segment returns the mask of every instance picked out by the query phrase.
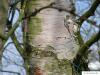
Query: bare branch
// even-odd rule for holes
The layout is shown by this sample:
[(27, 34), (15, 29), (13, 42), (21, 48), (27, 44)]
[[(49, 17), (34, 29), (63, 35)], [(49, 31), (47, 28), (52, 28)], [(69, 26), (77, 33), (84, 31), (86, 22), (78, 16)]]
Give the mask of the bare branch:
[(96, 9), (99, 5), (100, 4), (100, 0), (95, 0), (90, 9), (84, 14), (79, 18), (80, 24), (81, 26), (82, 24), (85, 20), (87, 20), (92, 14), (93, 16)]
[[(6, 36), (2, 34), (0, 34), (0, 37), (1, 39), (6, 41), (12, 34), (13, 36), (14, 31), (16, 30), (19, 25), (19, 24), (22, 20), (22, 17), (19, 17), (21, 18), (17, 21), (19, 22), (16, 22), (14, 26), (11, 28), (7, 34), (7, 36)], [(20, 16), (22, 16), (21, 14)]]
[(12, 73), (20, 75), (20, 73), (11, 71), (1, 70), (0, 68), (0, 72), (5, 72)]
[(13, 42), (16, 47), (18, 51), (21, 55), (23, 57), (25, 56), (23, 54), (24, 50), (19, 43), (15, 35), (13, 35), (15, 34), (11, 35), (11, 37), (13, 41)]
[(83, 44), (81, 48), (79, 48), (77, 56), (78, 55), (84, 56), (84, 54), (87, 50), (88, 49), (89, 49), (91, 45), (98, 41), (100, 38), (100, 30), (97, 34), (92, 36), (91, 39), (90, 39), (85, 43)]
[(39, 9), (34, 9), (36, 10), (29, 15), (24, 17), (22, 18), (24, 19), (29, 18), (37, 15), (40, 11), (44, 9), (49, 8), (54, 4), (54, 3), (55, 2), (51, 3), (48, 5)]

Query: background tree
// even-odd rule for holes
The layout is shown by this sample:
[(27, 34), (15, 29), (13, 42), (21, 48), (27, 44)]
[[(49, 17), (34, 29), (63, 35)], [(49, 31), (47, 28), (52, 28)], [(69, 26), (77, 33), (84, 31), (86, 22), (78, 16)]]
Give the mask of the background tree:
[[(75, 2), (73, 2), (73, 0), (66, 1), (68, 0), (51, 0), (47, 1), (43, 0), (34, 0), (32, 1), (26, 0), (23, 2), (22, 0), (20, 1), (15, 0), (15, 3), (9, 5), (12, 7), (11, 12), (10, 14), (13, 15), (13, 13), (16, 13), (16, 8), (19, 9), (20, 9), (19, 18), (17, 22), (13, 25), (13, 21), (9, 24), (12, 25), (10, 28), (8, 28), (7, 36), (0, 34), (0, 38), (5, 41), (3, 42), (5, 43), (10, 36), (12, 40), (18, 51), (22, 57), (24, 61), (23, 67), (26, 69), (26, 74), (29, 75), (34, 75), (32, 74), (39, 75), (50, 75), (48, 74), (54, 75), (61, 75), (65, 74), (72, 75), (80, 75), (82, 70), (89, 70), (88, 65), (89, 62), (87, 61), (89, 52), (88, 50), (94, 43), (98, 43), (100, 34), (99, 27), (100, 26), (96, 24), (96, 22), (90, 19), (89, 18), (94, 15), (96, 10), (99, 5), (100, 1), (98, 0), (92, 1), (90, 8), (84, 13), (81, 15), (75, 13)], [(86, 31), (82, 29), (82, 25), (85, 22), (83, 21), (87, 21), (90, 24), (98, 28), (98, 32), (97, 32), (87, 40), (84, 40), (84, 39), (81, 33), (81, 28), (84, 32)], [(18, 41), (18, 37), (15, 36), (17, 35), (13, 33), (17, 31), (15, 31), (20, 24), (18, 23), (22, 23), (23, 41), (23, 42)], [(9, 72), (7, 71), (5, 71), (1, 70), (1, 71), (5, 72)], [(14, 18), (14, 16), (11, 17)], [(77, 16), (78, 18), (78, 19), (76, 18)]]

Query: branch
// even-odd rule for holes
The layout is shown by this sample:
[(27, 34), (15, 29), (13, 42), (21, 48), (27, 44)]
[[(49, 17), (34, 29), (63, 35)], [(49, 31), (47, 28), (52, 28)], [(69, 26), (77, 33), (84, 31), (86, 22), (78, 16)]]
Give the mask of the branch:
[[(86, 13), (89, 13), (88, 17), (91, 16), (90, 12), (91, 14), (91, 10), (95, 5), (94, 6), (95, 2), (92, 6), (91, 9), (86, 12), (83, 16), (80, 16), (73, 11), (74, 10), (69, 10), (62, 8), (54, 6), (52, 5), (56, 4), (54, 2), (46, 6), (39, 9), (34, 9), (36, 10), (29, 15), (22, 18), (24, 19), (36, 16), (39, 12), (45, 9), (50, 8), (58, 10), (60, 13), (62, 11), (70, 13), (71, 15), (81, 17), (79, 18), (80, 22), (81, 23), (84, 23), (80, 21), (83, 21), (81, 20), (85, 21), (85, 20), (90, 23), (92, 24), (96, 27), (98, 28), (98, 25), (94, 25), (96, 23), (93, 21), (89, 20), (85, 17), (82, 17), (88, 14)], [(94, 8), (95, 9), (97, 6)], [(98, 1), (98, 3), (99, 3), (99, 2)], [(93, 10), (92, 9), (92, 11), (93, 11)], [(95, 10), (94, 9), (94, 11), (95, 11)], [(81, 24), (80, 24), (80, 25), (81, 25)]]
[(73, 58), (73, 63), (76, 65), (80, 65), (80, 68), (83, 70), (88, 70), (88, 66), (87, 68), (88, 64), (87, 66), (87, 61), (84, 60), (86, 59), (88, 54), (86, 54), (87, 50), (89, 49), (91, 45), (98, 41), (100, 38), (100, 31), (95, 35), (90, 38), (92, 39), (90, 39), (80, 47), (74, 59)]
[(86, 49), (91, 48), (89, 47), (100, 39), (100, 30), (97, 34), (92, 36), (91, 39), (90, 39), (85, 43), (84, 43), (80, 49), (78, 51), (77, 55), (84, 56), (84, 53), (88, 50)]
[(19, 16), (21, 16), (19, 20), (17, 20), (19, 21), (15, 23), (15, 25), (11, 28), (7, 34), (7, 36), (6, 36), (2, 34), (0, 34), (0, 37), (1, 39), (6, 41), (12, 34), (13, 36), (14, 31), (16, 30), (19, 25), (19, 24), (22, 20), (22, 15)]
[(12, 73), (20, 75), (20, 73), (11, 71), (1, 70), (0, 68), (0, 72), (5, 72)]
[(100, 55), (100, 48), (98, 51), (99, 57)]
[(16, 47), (18, 51), (21, 55), (23, 58), (23, 54), (24, 50), (20, 45), (14, 33), (12, 36), (11, 34), (11, 37), (13, 41), (13, 42)]
[(91, 24), (97, 28), (100, 28), (100, 25), (96, 25), (96, 22), (91, 20), (89, 20), (87, 19), (86, 21)]
[[(64, 11), (70, 13), (71, 15), (80, 17), (78, 20), (80, 21), (80, 25), (82, 25), (82, 24), (85, 20), (88, 22), (95, 23), (90, 21), (91, 20), (87, 20), (88, 18), (89, 17), (94, 14), (95, 11), (98, 6), (99, 6), (100, 0), (95, 0), (91, 7), (86, 13), (81, 16), (80, 16), (77, 14), (72, 10), (67, 10), (63, 8), (52, 6), (56, 3), (53, 2), (46, 6), (38, 9), (34, 9), (36, 10), (29, 15), (22, 18), (23, 19), (24, 19), (36, 16), (39, 12), (43, 10), (48, 8), (57, 9), (59, 11)], [(98, 27), (97, 25), (96, 27)]]
[(49, 8), (54, 4), (54, 3), (55, 2), (51, 3), (48, 5), (39, 9), (34, 9), (36, 10), (29, 15), (24, 17), (22, 18), (24, 19), (29, 18), (37, 15), (40, 11), (44, 9)]
[(17, 23), (11, 28), (7, 34), (6, 40), (7, 39), (13, 34), (14, 34), (14, 32), (17, 28), (19, 26), (19, 22)]
[(29, 15), (22, 18), (24, 19), (36, 16), (39, 12), (43, 10), (48, 8), (57, 9), (59, 11), (63, 11), (68, 12), (73, 15), (77, 15), (72, 11), (74, 10), (68, 10), (58, 7), (52, 6), (56, 3), (53, 2), (48, 5), (38, 9), (34, 9), (36, 10)]
[[(6, 41), (4, 43), (7, 41), (10, 36), (11, 36), (14, 43), (17, 49), (21, 55), (22, 57), (23, 55), (23, 53), (24, 49), (20, 46), (18, 45), (20, 45), (17, 39), (14, 34), (15, 31), (19, 25), (19, 24), (22, 20), (22, 15), (20, 15), (20, 17), (18, 21), (19, 22), (16, 22), (14, 26), (11, 28), (7, 34), (7, 36), (0, 36), (0, 38), (4, 39)], [(2, 35), (2, 34), (1, 33), (1, 35)]]
[(13, 36), (14, 31), (16, 30), (19, 25), (19, 22), (17, 23), (11, 28), (7, 34), (7, 36), (6, 36), (2, 34), (0, 34), (0, 39), (4, 40), (5, 42), (12, 34)]
[(92, 15), (94, 15), (94, 13), (96, 9), (99, 5), (100, 4), (100, 0), (95, 0), (90, 9), (78, 19), (80, 21), (80, 25), (82, 25), (82, 23), (86, 20)]

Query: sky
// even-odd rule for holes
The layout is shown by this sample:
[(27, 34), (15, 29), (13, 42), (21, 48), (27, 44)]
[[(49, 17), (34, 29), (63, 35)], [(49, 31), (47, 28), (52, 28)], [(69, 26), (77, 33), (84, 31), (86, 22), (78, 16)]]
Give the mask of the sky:
[[(26, 75), (25, 70), (23, 66), (24, 61), (23, 60), (21, 56), (18, 52), (16, 48), (12, 42), (12, 38), (11, 40), (10, 36), (6, 43), (4, 47), (6, 47), (4, 51), (2, 60), (3, 66), (3, 70), (10, 71), (12, 71), (20, 73), (22, 75)], [(82, 25), (82, 28), (80, 30), (82, 36), (85, 42), (90, 39), (90, 38), (94, 33), (94, 29), (96, 33), (97, 31), (98, 33), (98, 28), (95, 27), (90, 25), (90, 24), (85, 21)], [(90, 7), (91, 5), (91, 1), (87, 0), (78, 0), (75, 5), (76, 9), (76, 13), (80, 15), (80, 16), (86, 12)], [(21, 37), (23, 37), (22, 33), (23, 35), (22, 31), (21, 22), (20, 24), (16, 31), (15, 30), (15, 35), (16, 35), (19, 42), (21, 43), (23, 42), (22, 40), (23, 38)], [(99, 14), (100, 12), (96, 12), (95, 11), (95, 16), (91, 16), (90, 19), (92, 19), (97, 22), (96, 23), (98, 26), (100, 23), (100, 16)], [(15, 24), (19, 17), (19, 11), (17, 10), (16, 9), (13, 22), (13, 26)], [(17, 75), (19, 74), (7, 73), (1, 73), (0, 71), (0, 75)], [(95, 44), (94, 46), (91, 46), (91, 49), (96, 51), (98, 48), (98, 46), (97, 48)], [(97, 7), (97, 11), (99, 11), (100, 9), (98, 8)], [(9, 19), (10, 20), (11, 18), (11, 13)], [(98, 54), (96, 54), (97, 56), (98, 59)], [(9, 46), (6, 45), (10, 44), (9, 45)]]

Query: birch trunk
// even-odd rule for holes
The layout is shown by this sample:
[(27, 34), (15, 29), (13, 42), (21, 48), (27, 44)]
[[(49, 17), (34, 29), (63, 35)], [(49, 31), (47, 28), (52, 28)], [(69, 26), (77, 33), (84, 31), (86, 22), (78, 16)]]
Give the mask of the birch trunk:
[[(31, 68), (33, 68), (33, 73), (36, 75), (72, 75), (72, 68), (70, 63), (69, 60), (73, 59), (74, 56), (78, 49), (78, 46), (73, 39), (66, 28), (65, 29), (64, 23), (64, 19), (66, 15), (69, 15), (69, 13), (64, 12), (60, 12), (57, 10), (50, 8), (42, 10), (36, 17), (30, 18), (29, 25), (29, 40), (31, 45), (33, 46), (32, 51), (33, 51), (31, 61), (30, 59)], [(34, 11), (36, 7), (37, 8), (40, 8), (49, 4), (54, 1), (56, 2), (55, 6), (58, 7), (65, 8), (63, 9), (71, 10), (71, 3), (67, 0), (37, 0), (35, 1), (31, 1), (29, 5), (30, 5), (30, 12)], [(70, 25), (70, 31), (73, 32), (73, 30)], [(32, 69), (31, 72), (32, 74)], [(33, 65), (35, 66), (32, 66)]]

